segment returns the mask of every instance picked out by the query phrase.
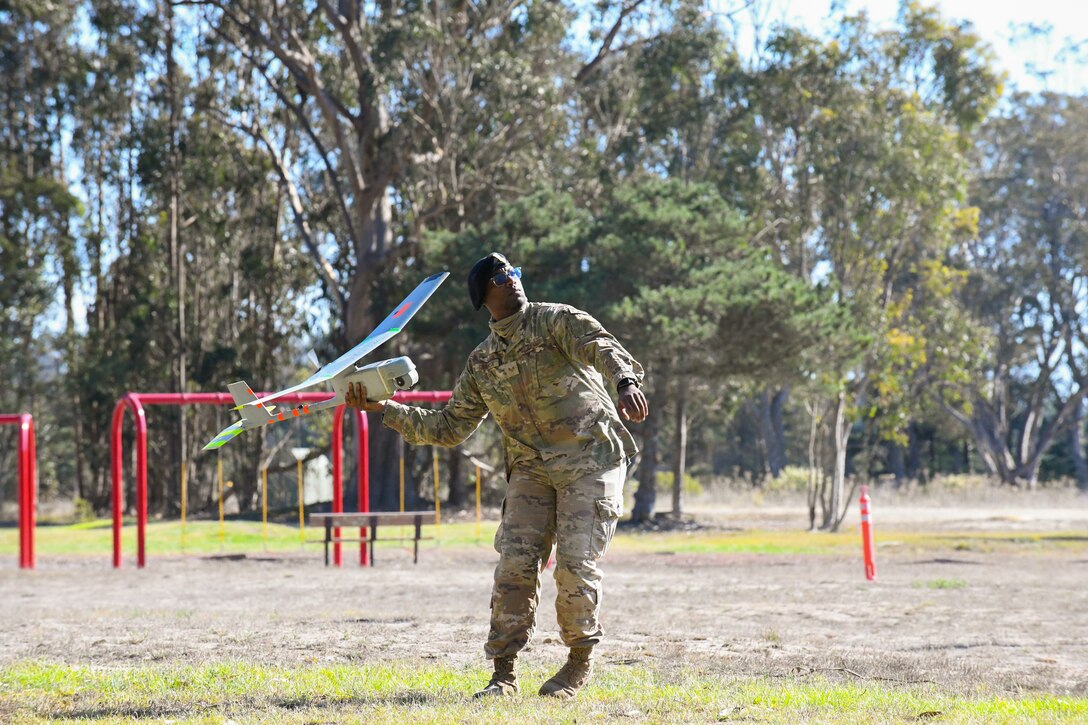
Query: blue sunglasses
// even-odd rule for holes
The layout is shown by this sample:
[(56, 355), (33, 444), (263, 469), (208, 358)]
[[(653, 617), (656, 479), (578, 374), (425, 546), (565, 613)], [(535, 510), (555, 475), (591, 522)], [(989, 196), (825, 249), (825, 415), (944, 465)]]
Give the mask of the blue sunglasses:
[(516, 267), (512, 269), (513, 270), (500, 272), (495, 275), (490, 279), (495, 286), (501, 286), (506, 285), (510, 278), (519, 279), (522, 277), (522, 267)]

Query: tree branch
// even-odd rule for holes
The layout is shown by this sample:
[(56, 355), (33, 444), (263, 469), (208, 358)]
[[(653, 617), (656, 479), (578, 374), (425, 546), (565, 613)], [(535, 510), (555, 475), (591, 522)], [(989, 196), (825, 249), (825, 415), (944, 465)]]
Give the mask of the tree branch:
[(590, 75), (594, 73), (601, 64), (612, 52), (612, 45), (624, 22), (645, 0), (635, 0), (622, 8), (619, 16), (605, 37), (594, 59), (580, 69), (574, 79), (576, 85), (582, 85)]
[(347, 301), (342, 292), (340, 283), (333, 268), (320, 252), (306, 216), (303, 204), (297, 188), (291, 179), (282, 156), (258, 123), (248, 127), (235, 123), (218, 111), (214, 113), (221, 123), (247, 134), (266, 148), (280, 178), (292, 209), (294, 220), (305, 245), (316, 263), (319, 275), (337, 301), (342, 312), (346, 312)]

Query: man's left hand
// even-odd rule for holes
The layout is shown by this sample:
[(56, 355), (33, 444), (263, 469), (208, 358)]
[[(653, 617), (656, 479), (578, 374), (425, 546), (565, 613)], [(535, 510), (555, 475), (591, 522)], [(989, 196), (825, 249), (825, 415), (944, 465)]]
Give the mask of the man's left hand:
[(619, 407), (621, 416), (625, 419), (637, 423), (645, 420), (649, 411), (647, 398), (641, 389), (635, 383), (626, 386), (619, 391)]

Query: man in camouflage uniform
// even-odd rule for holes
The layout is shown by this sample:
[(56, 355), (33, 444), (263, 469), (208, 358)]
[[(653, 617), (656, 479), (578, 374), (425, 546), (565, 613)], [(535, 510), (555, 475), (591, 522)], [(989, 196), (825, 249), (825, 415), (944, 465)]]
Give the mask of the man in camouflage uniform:
[(597, 562), (605, 553), (622, 512), (622, 490), (628, 462), (638, 449), (621, 421), (606, 386), (617, 389), (620, 415), (638, 423), (648, 415), (648, 403), (640, 388), (644, 369), (593, 317), (568, 305), (529, 303), (520, 281), (520, 268), (513, 268), (502, 254), (493, 253), (475, 263), (469, 275), (470, 298), (477, 311), (483, 305), (491, 314), (490, 335), (471, 353), (444, 409), (429, 410), (392, 402), (367, 402), (364, 389), (349, 390), (348, 404), (372, 412), (384, 411), (383, 422), (412, 444), (454, 446), (463, 442), (490, 413), (502, 431), (508, 486), (494, 548), (500, 553), (491, 602), (491, 627), (484, 653), (495, 662), (491, 682), (475, 696), (514, 694), (519, 690), (513, 664), (534, 633), (542, 569), (556, 543), (557, 617), (564, 643), (571, 649), (566, 665), (540, 688), (540, 695), (571, 697), (590, 679), (592, 649), (604, 635), (599, 620), (602, 574)]

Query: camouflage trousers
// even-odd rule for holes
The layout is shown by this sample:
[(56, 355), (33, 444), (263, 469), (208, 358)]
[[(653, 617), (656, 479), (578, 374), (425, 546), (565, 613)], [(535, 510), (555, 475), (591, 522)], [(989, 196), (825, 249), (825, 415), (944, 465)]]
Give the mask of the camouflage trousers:
[(542, 572), (555, 543), (556, 549), (557, 618), (564, 644), (571, 647), (594, 646), (604, 635), (599, 620), (602, 574), (598, 562), (607, 550), (622, 511), (622, 488), (626, 473), (626, 466), (574, 477), (557, 474), (538, 462), (517, 464), (511, 473), (500, 525), (495, 538), (495, 548), (501, 556), (494, 574), (490, 630), (484, 653), (490, 658), (513, 655), (525, 647), (532, 637), (535, 628)]

